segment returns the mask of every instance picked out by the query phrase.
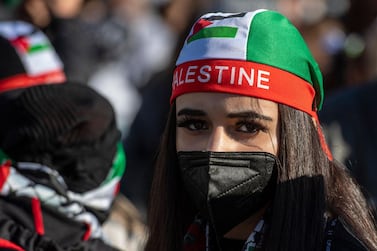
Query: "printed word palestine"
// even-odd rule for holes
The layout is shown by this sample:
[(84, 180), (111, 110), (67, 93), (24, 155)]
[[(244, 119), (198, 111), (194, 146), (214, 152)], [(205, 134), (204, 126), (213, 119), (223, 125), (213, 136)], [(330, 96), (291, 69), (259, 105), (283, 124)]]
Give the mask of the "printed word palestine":
[(204, 65), (200, 66), (194, 65), (189, 65), (191, 66), (177, 67), (174, 73), (172, 86), (174, 88), (179, 86), (183, 84), (202, 83), (215, 83), (219, 84), (242, 85), (246, 84), (250, 86), (255, 86), (255, 87), (268, 90), (270, 86), (268, 85), (270, 78), (270, 72), (268, 71), (258, 69), (241, 67), (234, 66), (216, 65)]

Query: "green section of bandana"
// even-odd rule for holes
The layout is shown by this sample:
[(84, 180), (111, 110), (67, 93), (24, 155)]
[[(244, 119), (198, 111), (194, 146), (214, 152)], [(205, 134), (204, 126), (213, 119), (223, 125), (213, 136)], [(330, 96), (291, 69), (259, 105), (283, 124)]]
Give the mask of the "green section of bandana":
[(289, 72), (302, 78), (313, 86), (316, 92), (317, 108), (320, 109), (322, 105), (324, 95), (322, 75), (318, 66), (301, 35), (297, 29), (284, 17), (279, 13), (271, 11), (265, 11), (257, 14), (252, 20), (247, 45), (247, 60), (256, 62), (272, 66)]
[(189, 43), (196, 40), (204, 38), (211, 38), (215, 37), (222, 38), (233, 38), (236, 36), (238, 28), (234, 27), (219, 26), (217, 27), (210, 27), (201, 29), (201, 30), (192, 36), (188, 39), (187, 43)]

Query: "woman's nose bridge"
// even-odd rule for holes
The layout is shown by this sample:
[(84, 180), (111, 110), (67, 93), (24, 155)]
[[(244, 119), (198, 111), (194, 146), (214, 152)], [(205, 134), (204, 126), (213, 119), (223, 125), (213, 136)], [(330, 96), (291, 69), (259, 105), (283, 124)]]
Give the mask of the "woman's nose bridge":
[(225, 151), (229, 145), (229, 137), (226, 133), (225, 128), (221, 126), (220, 126), (213, 128), (212, 132), (208, 140), (207, 145), (207, 151)]

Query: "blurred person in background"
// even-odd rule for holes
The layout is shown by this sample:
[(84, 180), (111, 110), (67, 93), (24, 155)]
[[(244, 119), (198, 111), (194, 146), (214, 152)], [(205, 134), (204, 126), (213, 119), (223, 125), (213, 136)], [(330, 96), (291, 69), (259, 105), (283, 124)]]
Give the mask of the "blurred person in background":
[[(170, 28), (165, 27), (164, 21), (159, 16), (163, 11), (166, 1), (108, 1), (96, 0), (74, 1), (55, 1), (31, 0), (29, 1), (20, 1), (12, 7), (15, 17), (32, 22), (43, 30), (48, 35), (65, 65), (65, 70), (68, 80), (72, 82), (78, 81), (86, 83), (108, 98), (115, 110), (118, 126), (122, 132), (122, 138), (125, 136), (141, 101), (139, 91), (143, 84), (153, 72), (164, 67), (164, 62), (169, 55), (169, 46), (175, 43), (174, 35)], [(132, 174), (134, 169), (139, 166), (130, 165), (125, 176), (130, 175), (127, 184), (137, 182)], [(137, 216), (134, 225), (136, 229), (144, 229)], [(160, 31), (154, 34), (152, 44), (150, 40), (150, 34), (156, 30)], [(115, 226), (118, 222), (111, 221), (108, 225)], [(139, 192), (132, 189), (126, 195)], [(121, 234), (114, 234), (111, 236), (118, 236)]]
[[(116, 250), (113, 246), (129, 250), (138, 251), (142, 250), (146, 229), (140, 222), (137, 212), (132, 211), (133, 207), (125, 198), (118, 195), (119, 183), (125, 168), (125, 158), (119, 130), (117, 129), (114, 111), (108, 100), (88, 86), (66, 81), (62, 63), (44, 34), (31, 25), (20, 21), (0, 21), (0, 49), (2, 57), (0, 59), (0, 115), (3, 119), (0, 128), (1, 175), (0, 232), (1, 244), (16, 250)], [(110, 225), (121, 214), (127, 222), (123, 221), (119, 227)], [(104, 231), (101, 225), (105, 222), (108, 228)], [(117, 229), (119, 233), (115, 234), (113, 229)]]
[(0, 127), (0, 147), (4, 153), (1, 160), (2, 180), (1, 178), (0, 235), (2, 239), (13, 244), (23, 250), (74, 250), (78, 248), (92, 250), (116, 250), (105, 237), (101, 225), (108, 218), (117, 190), (117, 184), (124, 170), (124, 153), (116, 147), (119, 134), (112, 120), (111, 106), (105, 99), (89, 87), (85, 85), (66, 83), (59, 85), (41, 85), (10, 91), (0, 94), (0, 116), (7, 119)]
[[(163, 69), (171, 55), (176, 39), (175, 35), (166, 24), (158, 10), (165, 5), (165, 1), (137, 0), (64, 0), (29, 0), (20, 2), (14, 13), (17, 18), (31, 22), (42, 29), (49, 37), (65, 65), (65, 70), (69, 81), (78, 81), (89, 85), (109, 99), (116, 112), (118, 126), (124, 138), (141, 102), (140, 89), (154, 72)], [(154, 34), (152, 43), (150, 34)]]
[(377, 152), (377, 107), (375, 103), (377, 92), (377, 15), (375, 20), (364, 33), (363, 39), (358, 41), (363, 43), (364, 49), (355, 61), (346, 67), (355, 67), (347, 71), (349, 78), (346, 86), (332, 93), (324, 104), (324, 108), (320, 115), (324, 128), (325, 133), (330, 147), (333, 151), (335, 157), (349, 168), (354, 176), (363, 187), (363, 191), (377, 214), (377, 163), (375, 159)]

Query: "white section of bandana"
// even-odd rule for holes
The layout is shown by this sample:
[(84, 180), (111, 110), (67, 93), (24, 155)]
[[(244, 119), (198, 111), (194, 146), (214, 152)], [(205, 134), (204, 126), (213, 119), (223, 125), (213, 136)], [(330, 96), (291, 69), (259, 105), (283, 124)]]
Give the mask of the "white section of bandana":
[[(177, 60), (176, 65), (179, 65), (186, 62), (205, 59), (227, 59), (246, 60), (247, 44), (251, 22), (255, 15), (266, 10), (259, 10), (247, 13), (242, 17), (233, 17), (217, 20), (213, 20), (211, 25), (210, 25), (205, 28), (222, 26), (229, 27), (234, 27), (238, 29), (235, 37), (233, 38), (212, 37), (199, 39), (188, 43), (186, 41)], [(203, 19), (213, 16), (221, 16), (228, 17), (239, 13), (210, 13), (200, 17)], [(190, 36), (192, 31), (191, 29)]]
[(52, 71), (59, 70), (62, 68), (62, 64), (55, 53), (50, 49), (46, 49), (46, 50), (35, 52), (36, 53), (24, 54), (20, 55), (22, 61), (26, 70), (29, 75), (34, 76), (44, 74)]
[(41, 31), (37, 30), (33, 32), (34, 28), (29, 24), (19, 21), (13, 22), (4, 22), (0, 23), (0, 35), (6, 38), (11, 41), (20, 37), (25, 37), (30, 46), (35, 45), (47, 45), (49, 46), (41, 50), (29, 53), (15, 48), (21, 60), (28, 75), (35, 76), (45, 74), (54, 71), (58, 70), (62, 70), (63, 65), (60, 59), (51, 45), (47, 37)]
[(46, 37), (40, 32), (34, 33), (36, 34), (31, 34), (28, 38), (31, 45), (39, 44), (46, 45), (50, 46), (42, 50), (37, 51), (30, 53), (20, 53), (20, 57), (24, 64), (24, 66), (28, 74), (33, 76), (35, 75), (39, 75), (58, 70), (62, 69), (62, 63), (53, 49)]

